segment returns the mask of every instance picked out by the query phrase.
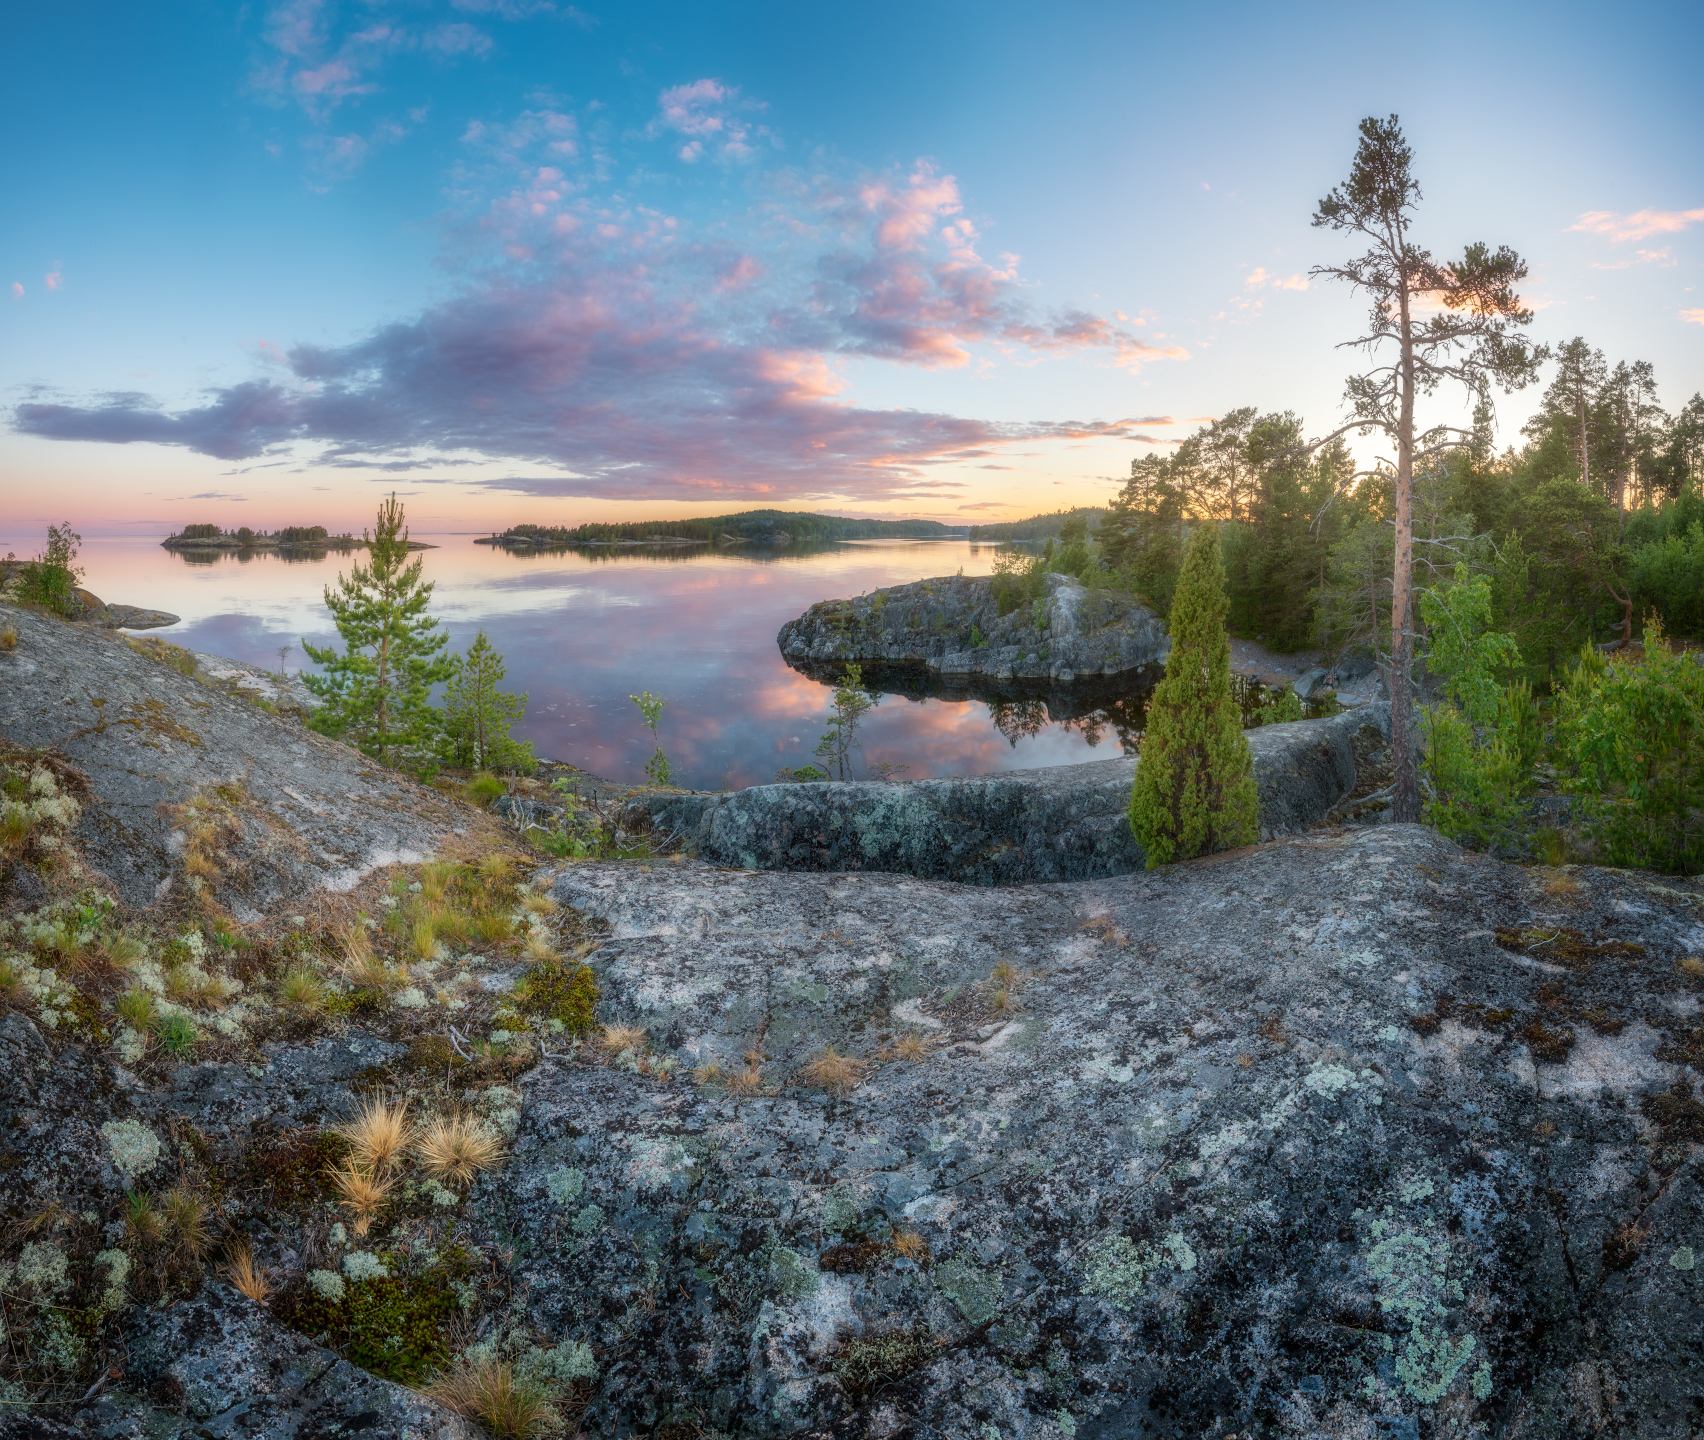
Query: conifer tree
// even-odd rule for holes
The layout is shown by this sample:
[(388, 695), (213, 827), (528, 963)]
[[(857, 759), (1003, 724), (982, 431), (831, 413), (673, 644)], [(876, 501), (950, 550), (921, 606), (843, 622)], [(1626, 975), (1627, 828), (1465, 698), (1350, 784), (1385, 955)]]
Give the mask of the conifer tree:
[(438, 713), (430, 705), (431, 686), (450, 677), (450, 665), (442, 653), (447, 641), (428, 609), (434, 584), (422, 580), (423, 561), (410, 562), (404, 510), (394, 494), (380, 506), (373, 532), (363, 536), (369, 548), (369, 565), (355, 564), (347, 577), (340, 574), (337, 590), (327, 585), (323, 596), (346, 648), (343, 652), (302, 641), (303, 651), (323, 670), (319, 675), (303, 674), (304, 683), (325, 702), (309, 723), (324, 734), (351, 739), (365, 752), (389, 763), (396, 750), (417, 748), (435, 727)]
[(491, 646), (482, 628), (465, 654), (451, 658), (443, 705), (443, 755), (448, 763), (481, 770), (530, 772), (537, 767), (529, 744), (511, 739), (508, 726), (524, 716), (528, 697), (501, 692), (500, 686), (506, 673), (503, 655)]
[(1189, 539), (1170, 614), (1171, 647), (1165, 674), (1150, 703), (1128, 815), (1133, 834), (1145, 850), (1149, 868), (1258, 840), (1258, 804), (1251, 755), (1230, 685), (1230, 649), (1225, 624), (1227, 602), (1217, 527), (1203, 522)]

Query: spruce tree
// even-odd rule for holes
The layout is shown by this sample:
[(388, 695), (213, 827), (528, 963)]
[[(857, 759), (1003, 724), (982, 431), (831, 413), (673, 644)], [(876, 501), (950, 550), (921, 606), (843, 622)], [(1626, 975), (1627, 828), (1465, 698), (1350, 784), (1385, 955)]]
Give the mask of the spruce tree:
[(346, 648), (343, 652), (302, 642), (303, 651), (323, 670), (319, 675), (303, 674), (304, 683), (325, 702), (310, 721), (314, 730), (348, 740), (388, 764), (395, 751), (419, 748), (436, 725), (437, 713), (430, 704), (431, 686), (450, 677), (450, 664), (443, 654), (446, 639), (427, 610), (434, 586), (422, 579), (423, 560), (408, 561), (408, 537), (403, 508), (394, 495), (380, 505), (373, 533), (363, 536), (369, 548), (369, 565), (355, 564), (347, 577), (340, 574), (337, 590), (327, 585), (323, 596)]
[(447, 763), (481, 770), (531, 772), (537, 767), (529, 744), (511, 739), (508, 727), (525, 714), (528, 696), (504, 693), (499, 689), (506, 673), (503, 655), (491, 646), (482, 628), (465, 654), (450, 659), (451, 670), (444, 694), (442, 752)]
[(1164, 677), (1150, 703), (1128, 815), (1133, 834), (1145, 850), (1149, 868), (1258, 840), (1258, 804), (1250, 751), (1230, 684), (1230, 650), (1225, 624), (1227, 603), (1217, 527), (1203, 522), (1189, 539), (1170, 613), (1171, 648)]

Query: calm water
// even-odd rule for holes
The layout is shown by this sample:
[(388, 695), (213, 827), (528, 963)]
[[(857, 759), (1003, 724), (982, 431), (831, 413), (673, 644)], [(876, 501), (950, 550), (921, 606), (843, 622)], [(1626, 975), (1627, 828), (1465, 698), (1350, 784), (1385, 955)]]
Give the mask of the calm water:
[[(669, 700), (658, 732), (679, 784), (710, 789), (770, 782), (779, 767), (809, 763), (828, 711), (829, 687), (790, 670), (775, 645), (778, 628), (816, 602), (937, 575), (989, 573), (994, 549), (962, 542), (855, 542), (803, 551), (724, 553), (697, 548), (570, 552), (519, 557), (461, 536), (417, 536), (440, 547), (423, 552), (426, 576), (437, 584), (432, 606), (458, 650), (482, 627), (507, 658), (508, 688), (530, 694), (527, 716), (515, 731), (543, 755), (619, 780), (638, 780), (653, 743), (627, 696), (647, 689)], [(189, 561), (149, 540), (89, 540), (81, 556), (87, 587), (106, 601), (165, 608), (184, 622), (158, 634), (180, 645), (277, 669), (280, 645), (336, 642), (320, 594), (356, 556), (285, 560), (271, 554)], [(863, 725), (864, 760), (908, 765), (907, 779), (1064, 764), (1117, 755), (1140, 701), (1105, 694), (1080, 702), (1080, 718), (1050, 718), (1045, 700), (992, 701), (965, 696), (887, 694)], [(286, 663), (299, 670), (306, 659), (296, 647)]]

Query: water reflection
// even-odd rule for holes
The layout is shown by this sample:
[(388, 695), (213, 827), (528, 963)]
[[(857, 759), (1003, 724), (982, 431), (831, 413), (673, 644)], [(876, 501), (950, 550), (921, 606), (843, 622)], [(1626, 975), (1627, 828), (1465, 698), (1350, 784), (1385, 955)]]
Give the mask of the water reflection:
[[(473, 537), (415, 532), (438, 547), (417, 552), (436, 587), (432, 605), (458, 651), (482, 628), (507, 658), (507, 686), (530, 697), (518, 734), (545, 754), (617, 779), (639, 780), (653, 744), (627, 696), (649, 690), (670, 700), (658, 737), (683, 785), (711, 789), (769, 782), (780, 767), (809, 764), (830, 712), (830, 685), (788, 668), (775, 643), (780, 626), (817, 602), (935, 576), (988, 573), (994, 548), (961, 542), (873, 541), (777, 546), (620, 546), (521, 552), (474, 544)], [(182, 615), (185, 623), (159, 634), (173, 643), (267, 667), (301, 668), (301, 641), (337, 642), (321, 595), (362, 553), (170, 552), (147, 540), (90, 540), (81, 555), (90, 590), (111, 602), (144, 604)], [(1140, 731), (1142, 693), (936, 691), (895, 679), (863, 726), (861, 767), (905, 764), (907, 778), (975, 774), (1103, 758)]]

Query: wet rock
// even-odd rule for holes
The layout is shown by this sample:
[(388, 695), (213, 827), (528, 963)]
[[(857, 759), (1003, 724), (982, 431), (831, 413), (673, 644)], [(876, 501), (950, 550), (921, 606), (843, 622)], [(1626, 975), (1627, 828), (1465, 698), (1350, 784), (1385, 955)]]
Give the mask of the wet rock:
[[(1124, 874), (1144, 867), (1145, 858), (1125, 819), (1138, 759), (1126, 757), (1071, 766), (899, 783), (801, 783), (760, 786), (728, 793), (656, 792), (632, 800), (628, 813), (644, 816), (656, 833), (678, 836), (704, 858), (744, 868), (807, 870), (881, 870), (983, 885), (1003, 885)], [(1248, 732), (1260, 795), (1262, 836), (1269, 839), (1317, 822), (1356, 785), (1356, 737), (1364, 732), (1388, 735), (1389, 706), (1368, 706), (1331, 719), (1267, 726)]]
[(788, 663), (808, 671), (855, 661), (870, 667), (913, 667), (938, 675), (943, 682), (963, 685), (978, 676), (992, 681), (1039, 680), (1066, 685), (1084, 679), (1128, 674), (1163, 662), (1170, 646), (1161, 620), (1127, 594), (1087, 589), (1071, 575), (1049, 575), (1044, 596), (1001, 617), (988, 577), (942, 577), (884, 589), (852, 599), (821, 602), (780, 630), (777, 643)]
[[(284, 897), (349, 888), (377, 865), (429, 858), (451, 834), (496, 833), (496, 822), (472, 808), (383, 768), (353, 750), (134, 651), (117, 637), (16, 609), (0, 607), (19, 633), (16, 649), (0, 652), (0, 736), (19, 746), (57, 749), (88, 780), (75, 836), (82, 854), (130, 905), (147, 906), (179, 887), (206, 883), (239, 920), (251, 920)], [(219, 873), (205, 880), (184, 875), (181, 862), (186, 843), (182, 809), (193, 800), (217, 833), (208, 856)]]

